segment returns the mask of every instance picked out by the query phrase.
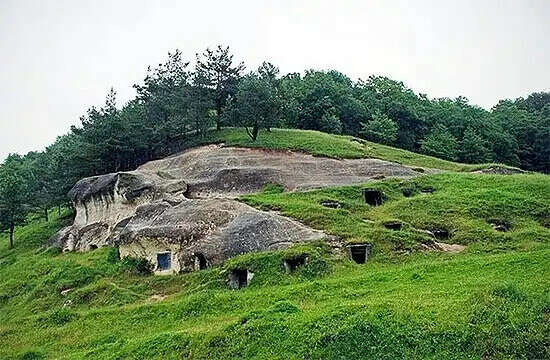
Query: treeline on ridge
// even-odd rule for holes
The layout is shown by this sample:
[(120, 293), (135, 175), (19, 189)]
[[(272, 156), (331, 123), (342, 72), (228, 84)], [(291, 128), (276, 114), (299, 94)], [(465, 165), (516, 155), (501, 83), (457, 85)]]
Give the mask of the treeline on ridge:
[(67, 203), (67, 191), (82, 177), (132, 169), (147, 161), (174, 153), (191, 140), (203, 137), (209, 131), (226, 126), (244, 127), (253, 142), (260, 130), (275, 127), (318, 130), (330, 133), (351, 135), (444, 159), (470, 163), (497, 162), (545, 173), (550, 173), (550, 93), (534, 93), (525, 98), (499, 101), (490, 111), (468, 103), (466, 98), (430, 98), (424, 94), (417, 94), (402, 83), (382, 76), (371, 76), (365, 80), (354, 81), (338, 71), (307, 70), (304, 74), (294, 73), (280, 75), (278, 67), (265, 61), (257, 70), (246, 73), (244, 64), (235, 62), (228, 47), (219, 46), (197, 55), (193, 68), (179, 50), (169, 54), (166, 62), (148, 70), (143, 83), (134, 85), (137, 97), (117, 108), (115, 91), (111, 89), (102, 108), (91, 107), (81, 119), (81, 126), (74, 126), (43, 151), (24, 155), (12, 154), (0, 165), (0, 228), (9, 229), (12, 234), (15, 224), (24, 220), (28, 212), (41, 212), (47, 217), (47, 209)]

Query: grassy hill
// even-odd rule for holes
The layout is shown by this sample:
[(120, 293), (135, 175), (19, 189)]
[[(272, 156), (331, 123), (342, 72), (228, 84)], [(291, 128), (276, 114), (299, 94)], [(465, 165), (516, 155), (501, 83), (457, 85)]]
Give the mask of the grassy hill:
[(273, 129), (269, 132), (262, 130), (257, 140), (253, 143), (242, 128), (225, 128), (220, 131), (209, 131), (204, 139), (195, 139), (187, 144), (187, 147), (211, 143), (223, 143), (230, 146), (261, 148), (280, 150), (292, 150), (305, 152), (318, 156), (337, 158), (375, 158), (411, 166), (423, 167), (454, 171), (473, 171), (497, 166), (503, 168), (512, 168), (502, 164), (463, 164), (445, 160), (367, 141), (349, 136), (334, 135), (312, 130), (280, 129)]
[[(361, 201), (361, 185), (298, 193), (283, 193), (275, 183), (261, 193), (242, 197), (243, 201), (256, 207), (277, 211), (342, 238), (344, 242), (372, 242), (372, 255), (366, 264), (357, 264), (333, 252), (326, 243), (306, 244), (283, 251), (248, 254), (233, 259), (219, 267), (181, 275), (153, 276), (142, 272), (139, 261), (119, 258), (115, 248), (104, 248), (85, 253), (63, 253), (41, 246), (67, 219), (52, 212), (50, 222), (34, 219), (16, 231), (16, 248), (8, 249), (7, 235), (0, 234), (0, 359), (191, 359), (246, 358), (269, 359), (412, 359), (550, 359), (550, 182), (548, 176), (536, 174), (491, 175), (450, 172), (407, 180), (385, 179), (367, 185), (382, 190), (387, 197), (383, 204), (374, 208)], [(475, 168), (377, 145), (315, 132), (301, 132), (299, 139), (293, 131), (277, 130), (251, 144), (240, 130), (226, 129), (213, 140), (235, 145), (298, 150), (342, 158), (378, 155), (387, 160), (398, 158), (407, 165), (467, 171)], [(466, 245), (464, 252), (454, 254), (428, 250), (434, 239), (423, 230), (445, 229), (449, 235), (443, 242)], [(249, 286), (240, 290), (228, 290), (226, 282), (228, 270), (246, 267), (256, 273)], [(282, 265), (284, 259), (306, 254), (309, 262), (288, 275)], [(383, 225), (390, 221), (403, 223), (400, 230), (389, 230)], [(338, 204), (337, 209), (322, 206), (326, 200)], [(495, 225), (505, 225), (507, 231), (495, 231)]]

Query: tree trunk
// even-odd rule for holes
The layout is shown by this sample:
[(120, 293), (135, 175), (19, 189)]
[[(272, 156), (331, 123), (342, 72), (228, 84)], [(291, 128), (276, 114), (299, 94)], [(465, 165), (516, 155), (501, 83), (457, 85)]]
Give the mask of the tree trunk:
[(14, 247), (14, 228), (15, 226), (13, 222), (10, 223), (9, 233), (10, 245), (10, 249)]
[(256, 124), (255, 124), (252, 130), (252, 140), (253, 142), (256, 141), (258, 134), (259, 130), (259, 126)]
[(217, 131), (221, 130), (221, 121), (222, 105), (220, 104), (216, 104), (217, 117), (216, 120), (216, 129)]
[(48, 209), (46, 209), (48, 208), (44, 209), (44, 213), (46, 222), (50, 221), (49, 220), (49, 218)]

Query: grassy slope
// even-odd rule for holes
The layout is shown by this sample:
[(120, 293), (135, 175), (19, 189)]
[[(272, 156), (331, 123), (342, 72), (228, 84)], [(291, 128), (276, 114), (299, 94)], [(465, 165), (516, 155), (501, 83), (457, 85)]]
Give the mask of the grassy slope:
[[(316, 131), (288, 129), (273, 129), (269, 134), (266, 130), (261, 131), (257, 140), (253, 143), (244, 130), (236, 128), (226, 128), (220, 131), (210, 131), (205, 138), (199, 141), (194, 140), (189, 146), (205, 143), (220, 142), (233, 146), (252, 147), (274, 149), (303, 151), (318, 156), (324, 156), (336, 158), (375, 158), (400, 163), (405, 165), (455, 171), (471, 171), (493, 166), (497, 164), (461, 164), (424, 155), (347, 136), (332, 135)], [(499, 164), (500, 168), (509, 166)]]
[[(403, 182), (390, 179), (374, 184), (388, 194), (388, 201), (380, 207), (370, 208), (359, 202), (360, 187), (328, 189), (305, 193), (278, 193), (273, 185), (267, 193), (244, 197), (245, 201), (260, 207), (276, 208), (287, 214), (352, 241), (367, 239), (376, 243), (374, 258), (365, 265), (356, 265), (345, 259), (334, 258), (322, 243), (284, 251), (245, 255), (229, 261), (222, 267), (189, 274), (162, 277), (137, 275), (130, 263), (116, 260), (113, 249), (100, 249), (92, 252), (62, 254), (37, 247), (59, 226), (56, 217), (49, 223), (35, 222), (17, 230), (17, 248), (8, 251), (6, 235), (0, 235), (0, 358), (113, 359), (117, 358), (148, 359), (278, 358), (282, 359), (399, 358), (463, 359), (468, 358), (548, 358), (550, 354), (550, 229), (550, 183), (544, 175), (497, 176), (461, 174), (440, 174)], [(417, 252), (399, 255), (389, 249), (408, 249), (427, 239), (416, 236), (412, 227), (424, 228), (434, 224), (454, 231), (450, 241), (471, 244), (466, 252), (454, 255), (431, 252)], [(224, 271), (245, 265), (257, 274), (249, 287), (236, 291), (226, 289)], [(310, 259), (307, 265), (291, 275), (285, 274), (281, 265), (282, 258), (307, 253)], [(401, 219), (409, 224), (403, 231), (392, 232), (379, 225), (388, 219)], [(511, 222), (512, 231), (498, 234), (486, 222), (494, 218)], [(338, 200), (344, 206), (340, 209), (330, 209), (318, 205), (324, 199)], [(434, 194), (421, 195), (418, 190), (433, 186)], [(404, 198), (402, 190), (408, 188), (412, 196)], [(167, 296), (163, 301), (154, 300), (153, 295)], [(74, 289), (62, 296), (63, 289)], [(374, 220), (368, 224), (360, 219)]]
[[(523, 243), (550, 240), (549, 230), (543, 227), (550, 221), (550, 181), (547, 175), (488, 175), (447, 173), (420, 177), (408, 180), (391, 179), (369, 184), (369, 188), (381, 189), (388, 199), (382, 206), (373, 208), (363, 203), (361, 189), (365, 186), (353, 186), (304, 192), (278, 194), (269, 193), (250, 195), (241, 198), (249, 204), (267, 210), (276, 210), (312, 226), (340, 236), (350, 242), (363, 241), (374, 243), (377, 250), (374, 254), (389, 255), (394, 254), (396, 250), (416, 250), (420, 243), (430, 243), (431, 238), (420, 230), (445, 229), (452, 237), (445, 241), (467, 245), (473, 242), (493, 247), (517, 248)], [(402, 231), (387, 230), (382, 224), (396, 220), (404, 224)], [(507, 223), (513, 230), (508, 232), (496, 232), (491, 223)], [(320, 204), (328, 200), (337, 202), (342, 206), (337, 209), (326, 208)], [(422, 189), (431, 189), (433, 193), (423, 194)]]

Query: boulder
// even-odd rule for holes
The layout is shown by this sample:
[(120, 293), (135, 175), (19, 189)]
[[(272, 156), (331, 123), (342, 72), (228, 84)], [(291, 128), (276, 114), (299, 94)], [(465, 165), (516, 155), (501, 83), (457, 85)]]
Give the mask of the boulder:
[(51, 240), (52, 244), (67, 250), (85, 251), (108, 245), (119, 246), (121, 256), (145, 257), (154, 264), (158, 273), (169, 273), (197, 269), (219, 263), (232, 256), (249, 252), (285, 248), (294, 243), (324, 238), (324, 234), (277, 214), (260, 211), (235, 200), (236, 196), (259, 191), (268, 184), (279, 184), (289, 191), (363, 183), (382, 176), (410, 177), (419, 174), (409, 167), (374, 159), (337, 160), (288, 151), (274, 151), (208, 145), (189, 150), (173, 156), (144, 164), (135, 171), (114, 173), (82, 179), (68, 192), (76, 210), (74, 224), (58, 232)]

